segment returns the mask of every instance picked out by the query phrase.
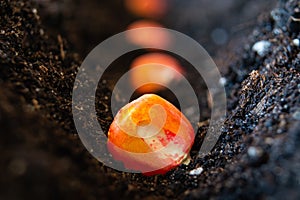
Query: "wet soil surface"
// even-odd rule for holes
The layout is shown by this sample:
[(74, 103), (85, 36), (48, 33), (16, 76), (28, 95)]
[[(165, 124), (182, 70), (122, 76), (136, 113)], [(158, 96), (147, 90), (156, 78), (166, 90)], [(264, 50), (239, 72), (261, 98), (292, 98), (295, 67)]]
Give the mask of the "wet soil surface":
[[(0, 154), (0, 199), (170, 199), (300, 199), (300, 177), (300, 72), (299, 21), (300, 5), (299, 1), (280, 1), (259, 17), (252, 27), (253, 31), (241, 46), (240, 39), (233, 39), (229, 50), (224, 47), (215, 56), (216, 62), (222, 64), (221, 69), (225, 79), (228, 105), (225, 123), (222, 129), (222, 134), (213, 150), (204, 157), (198, 157), (197, 153), (208, 127), (206, 122), (200, 122), (196, 140), (191, 152), (192, 160), (189, 165), (182, 165), (164, 175), (148, 177), (139, 174), (123, 173), (104, 166), (91, 156), (82, 144), (77, 134), (72, 117), (72, 90), (76, 74), (84, 54), (90, 50), (93, 40), (85, 46), (84, 41), (68, 34), (68, 30), (52, 24), (69, 23), (72, 31), (81, 26), (75, 26), (75, 21), (59, 21), (67, 14), (63, 11), (50, 14), (44, 5), (57, 5), (44, 0), (42, 5), (35, 2), (11, 1), (5, 0), (0, 2)], [(105, 97), (110, 96), (113, 80), (100, 81), (98, 92), (98, 111), (101, 125), (107, 130), (112, 120)], [(122, 25), (106, 27), (110, 30), (104, 31), (105, 27), (97, 31), (102, 32), (101, 39), (121, 30), (135, 17), (124, 14)], [(199, 175), (191, 175), (190, 171), (200, 167), (204, 170)], [(244, 8), (242, 13), (247, 16), (247, 4), (234, 7), (237, 9)], [(122, 10), (118, 3), (112, 3), (107, 9), (113, 7)], [(245, 30), (239, 33), (245, 37), (249, 30)], [(244, 16), (236, 12), (235, 17)], [(73, 52), (75, 48), (82, 56)], [(222, 47), (214, 46), (211, 51)], [(195, 24), (191, 32), (198, 28)], [(209, 117), (204, 115), (202, 121)], [(186, 27), (180, 27), (188, 32)], [(203, 83), (199, 82), (200, 89)]]

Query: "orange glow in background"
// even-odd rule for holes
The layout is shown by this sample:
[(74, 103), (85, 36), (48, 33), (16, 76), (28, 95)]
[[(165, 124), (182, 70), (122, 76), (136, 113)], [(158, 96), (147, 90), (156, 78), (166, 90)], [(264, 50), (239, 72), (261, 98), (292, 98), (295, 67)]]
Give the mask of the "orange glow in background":
[[(136, 68), (130, 72), (130, 79), (132, 87), (137, 89), (138, 93), (152, 93), (163, 89), (163, 86), (167, 87), (171, 82), (180, 80), (182, 68), (177, 60), (171, 56), (163, 53), (148, 53), (150, 54), (143, 55), (135, 59), (132, 63), (131, 68)], [(133, 22), (128, 26), (127, 30), (150, 27), (163, 28), (165, 27), (154, 19), (158, 19), (167, 13), (168, 0), (125, 0), (125, 6), (131, 13), (144, 18), (144, 19)], [(127, 39), (134, 44), (143, 47), (163, 49), (167, 48), (172, 41), (168, 32), (163, 29), (154, 29), (150, 30), (140, 29), (138, 34), (131, 32), (127, 32)], [(157, 84), (146, 84), (149, 82), (153, 82)]]

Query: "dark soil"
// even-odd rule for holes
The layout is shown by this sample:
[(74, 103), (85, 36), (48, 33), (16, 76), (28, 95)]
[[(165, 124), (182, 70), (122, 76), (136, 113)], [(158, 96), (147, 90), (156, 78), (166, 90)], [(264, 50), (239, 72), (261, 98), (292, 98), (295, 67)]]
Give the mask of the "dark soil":
[[(197, 137), (191, 153), (192, 161), (188, 166), (182, 165), (164, 175), (146, 177), (140, 174), (122, 173), (104, 166), (91, 156), (80, 141), (73, 123), (71, 98), (73, 85), (77, 71), (85, 54), (97, 43), (96, 34), (84, 45), (84, 39), (75, 33), (87, 34), (93, 30), (77, 31), (85, 28), (83, 20), (78, 22), (76, 17), (64, 19), (74, 13), (61, 10), (50, 12), (49, 5), (57, 5), (57, 1), (42, 1), (42, 4), (18, 0), (14, 1), (5, 0), (0, 2), (0, 123), (1, 130), (0, 139), (0, 199), (169, 199), (300, 199), (300, 59), (299, 46), (293, 40), (300, 39), (299, 26), (300, 1), (279, 1), (277, 7), (273, 4), (268, 11), (257, 17), (267, 3), (257, 4), (257, 14), (253, 13), (257, 21), (251, 26), (254, 30), (242, 46), (240, 42), (249, 33), (249, 27), (241, 31), (238, 38), (235, 33), (230, 33), (231, 43), (207, 48), (211, 51), (221, 48), (214, 54), (227, 81), (226, 85), (228, 106), (226, 121), (222, 129), (222, 134), (212, 152), (203, 158), (197, 157), (196, 153), (207, 130), (207, 124), (202, 122), (199, 127)], [(104, 25), (96, 33), (102, 32), (99, 41), (121, 30), (136, 17), (124, 12), (119, 0), (109, 4), (101, 3), (97, 5), (105, 10), (102, 15), (113, 21), (108, 28)], [(113, 80), (104, 80), (99, 85), (99, 118), (104, 119), (101, 124), (107, 129), (112, 119), (109, 112), (103, 112), (108, 105), (101, 97), (110, 95)], [(229, 25), (238, 18), (249, 15), (247, 9), (251, 3), (233, 5), (234, 11), (223, 26)], [(270, 41), (270, 46), (263, 55), (258, 55), (251, 47), (260, 40)], [(89, 16), (88, 10), (93, 8), (94, 2), (85, 4), (79, 1), (72, 7), (67, 7), (72, 11), (84, 4), (87, 8), (84, 13)], [(197, 32), (197, 25), (178, 27), (174, 22), (173, 26), (192, 34)], [(190, 170), (202, 166), (203, 172), (196, 176), (189, 175)], [(121, 12), (118, 18), (106, 11), (113, 8)], [(207, 23), (206, 27), (213, 27), (221, 16)], [(172, 26), (172, 21), (169, 16), (164, 21)], [(175, 16), (179, 8), (173, 10)], [(210, 44), (209, 40), (204, 40), (205, 44)], [(73, 53), (74, 49), (81, 54)], [(201, 89), (203, 83), (199, 83)]]

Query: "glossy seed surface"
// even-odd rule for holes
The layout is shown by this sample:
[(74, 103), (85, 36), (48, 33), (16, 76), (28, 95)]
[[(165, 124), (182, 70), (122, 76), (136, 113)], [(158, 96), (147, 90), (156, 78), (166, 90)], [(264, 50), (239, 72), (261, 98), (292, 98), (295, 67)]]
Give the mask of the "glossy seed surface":
[(154, 94), (146, 94), (124, 106), (116, 115), (110, 127), (108, 134), (108, 148), (114, 159), (122, 162), (126, 168), (139, 171), (146, 175), (163, 174), (182, 163), (182, 161), (188, 157), (190, 149), (194, 141), (194, 130), (187, 118), (173, 105), (164, 99)]

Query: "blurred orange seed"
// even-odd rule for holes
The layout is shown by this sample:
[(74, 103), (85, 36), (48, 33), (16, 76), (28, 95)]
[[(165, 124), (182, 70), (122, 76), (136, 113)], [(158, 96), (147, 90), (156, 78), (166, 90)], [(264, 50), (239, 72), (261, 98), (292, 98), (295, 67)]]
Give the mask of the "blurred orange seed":
[(124, 106), (116, 115), (109, 129), (108, 136), (108, 148), (110, 152), (115, 160), (122, 161), (127, 169), (137, 170), (147, 175), (163, 174), (182, 163), (182, 161), (189, 157), (189, 152), (194, 141), (194, 130), (187, 118), (173, 105), (164, 99), (154, 94), (146, 94)]
[[(127, 32), (126, 35), (128, 40), (132, 43), (136, 45), (144, 46), (149, 47), (147, 46), (152, 46), (163, 48), (167, 47), (170, 43), (171, 38), (167, 30), (163, 29), (163, 25), (160, 24), (156, 22), (149, 20), (139, 20), (130, 24), (127, 29), (128, 30), (140, 28), (139, 32)], [(152, 28), (156, 28), (158, 29), (141, 29), (142, 28)]]
[(167, 0), (125, 0), (125, 5), (130, 12), (136, 15), (143, 17), (156, 18), (156, 19), (161, 17), (166, 13), (167, 9)]
[[(162, 85), (163, 86), (167, 87), (171, 82), (180, 80), (183, 70), (180, 64), (176, 59), (169, 55), (162, 53), (150, 53), (137, 57), (132, 63), (131, 68), (136, 70), (132, 70), (130, 74), (130, 80), (133, 88), (137, 88), (137, 91), (141, 93), (152, 93), (162, 89)], [(145, 84), (148, 82), (152, 82), (154, 84)]]

